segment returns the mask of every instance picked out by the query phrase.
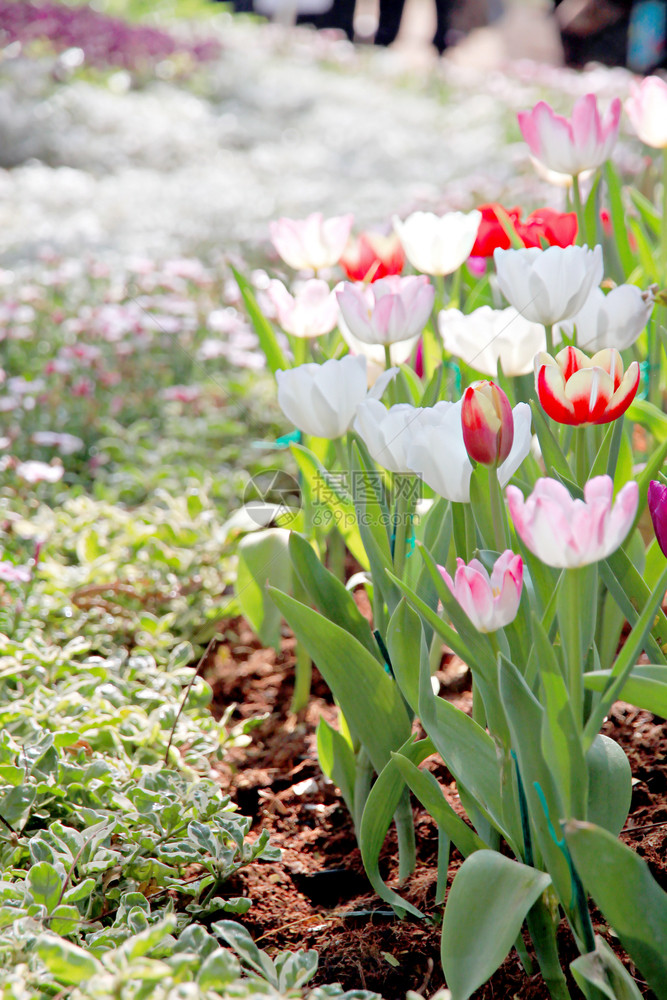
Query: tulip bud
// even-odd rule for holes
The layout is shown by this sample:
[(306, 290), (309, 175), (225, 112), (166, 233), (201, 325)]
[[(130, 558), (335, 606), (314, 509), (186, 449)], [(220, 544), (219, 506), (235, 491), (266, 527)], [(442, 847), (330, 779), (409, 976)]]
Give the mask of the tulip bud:
[(661, 483), (656, 481), (651, 481), (648, 490), (648, 505), (651, 516), (656, 537), (660, 548), (664, 555), (667, 556), (667, 487)]
[(484, 381), (468, 387), (464, 393), (461, 414), (464, 444), (471, 459), (487, 466), (497, 466), (507, 458), (512, 447), (514, 436), (514, 425), (511, 405), (505, 393), (492, 381)]

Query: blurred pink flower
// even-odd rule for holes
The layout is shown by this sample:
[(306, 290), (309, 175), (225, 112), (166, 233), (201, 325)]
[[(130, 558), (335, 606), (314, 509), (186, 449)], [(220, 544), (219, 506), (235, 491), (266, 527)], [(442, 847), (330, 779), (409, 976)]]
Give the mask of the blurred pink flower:
[(288, 333), (300, 338), (314, 338), (330, 332), (338, 323), (338, 307), (335, 296), (327, 283), (320, 279), (312, 279), (303, 283), (291, 294), (281, 281), (271, 280), (266, 292), (267, 297), (275, 308), (278, 323)]
[(646, 144), (654, 148), (667, 148), (667, 83), (658, 76), (649, 76), (639, 82), (633, 81), (630, 86), (630, 96), (625, 103), (625, 110), (638, 137)]
[(576, 100), (570, 120), (555, 113), (549, 104), (543, 101), (538, 102), (532, 110), (518, 113), (518, 118), (520, 129), (533, 157), (550, 170), (566, 175), (578, 175), (583, 171), (596, 168), (609, 158), (618, 136), (621, 108), (620, 98), (614, 98), (605, 116), (600, 116), (595, 95), (590, 93)]
[(577, 568), (604, 559), (619, 548), (632, 527), (638, 504), (638, 487), (635, 481), (624, 484), (613, 503), (613, 482), (609, 476), (603, 475), (589, 480), (584, 487), (584, 499), (574, 499), (563, 484), (551, 478), (539, 478), (532, 493), (526, 500), (518, 487), (508, 486), (506, 492), (510, 514), (518, 535), (527, 547), (544, 563), (553, 567)]
[(283, 261), (296, 270), (318, 270), (335, 265), (342, 255), (348, 241), (353, 219), (352, 214), (324, 220), (322, 213), (313, 213), (303, 220), (295, 220), (283, 217), (270, 223), (270, 234), (273, 245)]

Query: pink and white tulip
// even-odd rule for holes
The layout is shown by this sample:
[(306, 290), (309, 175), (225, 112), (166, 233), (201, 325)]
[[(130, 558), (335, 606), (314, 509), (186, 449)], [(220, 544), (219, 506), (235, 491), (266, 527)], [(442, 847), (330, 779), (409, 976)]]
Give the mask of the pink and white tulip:
[(346, 325), (355, 337), (365, 343), (385, 345), (411, 339), (421, 333), (430, 315), (433, 304), (435, 291), (425, 275), (403, 277), (389, 276), (367, 285), (344, 282), (336, 293), (341, 314)]
[(338, 307), (335, 296), (326, 281), (313, 278), (304, 283), (291, 294), (283, 283), (277, 280), (272, 280), (267, 288), (266, 295), (274, 306), (278, 323), (287, 333), (300, 338), (313, 338), (329, 333), (338, 323)]
[(518, 113), (518, 118), (520, 129), (533, 157), (548, 169), (563, 174), (575, 176), (587, 170), (595, 169), (608, 159), (617, 140), (621, 113), (621, 100), (615, 97), (604, 117), (600, 114), (595, 95), (590, 93), (576, 100), (570, 120), (556, 113), (547, 102), (540, 101), (532, 110)]
[(517, 533), (528, 549), (547, 565), (557, 568), (577, 568), (605, 559), (622, 544), (633, 524), (638, 504), (638, 485), (633, 481), (626, 483), (613, 502), (613, 480), (605, 475), (588, 480), (584, 488), (584, 499), (574, 499), (562, 483), (550, 478), (539, 478), (531, 495), (526, 500), (518, 487), (508, 486), (506, 493), (510, 513)]
[(283, 217), (270, 223), (270, 235), (274, 247), (285, 263), (297, 270), (318, 270), (335, 265), (343, 254), (351, 231), (353, 216), (349, 215), (324, 219), (322, 213), (313, 213), (303, 220), (295, 220)]
[(608, 423), (620, 417), (634, 399), (640, 381), (640, 370), (637, 362), (633, 361), (625, 373), (620, 353), (614, 349), (605, 349), (589, 357), (577, 348), (569, 346), (560, 351), (555, 358), (546, 353), (539, 353), (535, 359), (535, 374), (536, 390), (542, 407), (551, 418), (563, 424), (575, 425)]
[(492, 632), (511, 623), (517, 615), (521, 597), (523, 577), (523, 559), (509, 550), (505, 550), (496, 561), (490, 575), (479, 560), (473, 559), (467, 566), (463, 559), (458, 558), (454, 581), (444, 567), (439, 566), (439, 571), (452, 594), (476, 629), (484, 633)]
[(630, 86), (630, 96), (625, 103), (625, 109), (634, 129), (638, 136), (645, 144), (655, 148), (667, 148), (667, 84), (660, 77), (654, 76), (645, 77), (641, 82), (632, 82)]

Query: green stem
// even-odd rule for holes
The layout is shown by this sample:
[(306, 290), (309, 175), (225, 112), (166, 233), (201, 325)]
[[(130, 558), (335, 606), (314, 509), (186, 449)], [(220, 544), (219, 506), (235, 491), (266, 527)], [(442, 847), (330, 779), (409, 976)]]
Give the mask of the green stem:
[(577, 484), (583, 488), (587, 480), (589, 467), (588, 460), (586, 435), (587, 427), (574, 427), (575, 474)]
[(583, 726), (583, 651), (582, 608), (585, 604), (582, 586), (585, 568), (572, 568), (566, 570), (561, 580), (561, 591), (558, 611), (560, 638), (565, 657), (567, 682), (573, 714), (578, 727)]
[(397, 832), (399, 860), (399, 883), (408, 877), (414, 870), (416, 862), (416, 847), (413, 814), (410, 802), (410, 794), (407, 787), (402, 796), (394, 817)]
[(662, 215), (661, 238), (661, 258), (663, 277), (663, 285), (667, 285), (667, 146), (662, 150), (662, 168), (663, 189), (662, 194)]
[(308, 362), (309, 358), (309, 339), (302, 337), (292, 337), (292, 345), (295, 367)]
[(312, 661), (305, 648), (300, 642), (297, 642), (295, 653), (296, 655), (294, 689), (290, 709), (292, 713), (296, 714), (306, 707), (308, 703), (310, 695), (312, 675)]
[(489, 491), (495, 548), (497, 552), (502, 553), (509, 547), (509, 534), (506, 514), (496, 467), (488, 467), (488, 475)]
[(546, 351), (549, 355), (553, 356), (554, 349), (553, 340), (553, 324), (545, 324), (546, 346)]
[(390, 344), (384, 344), (385, 366), (386, 370), (390, 369), (392, 366), (391, 351)]
[(577, 216), (578, 224), (578, 228), (577, 243), (581, 246), (584, 240), (585, 228), (585, 222), (578, 175), (574, 175), (572, 179), (572, 192), (574, 208)]
[(572, 1000), (559, 960), (554, 923), (544, 899), (540, 898), (533, 906), (529, 912), (526, 919), (541, 973), (552, 1000)]
[(451, 293), (448, 305), (448, 308), (460, 308), (462, 285), (462, 265), (454, 273), (452, 277)]

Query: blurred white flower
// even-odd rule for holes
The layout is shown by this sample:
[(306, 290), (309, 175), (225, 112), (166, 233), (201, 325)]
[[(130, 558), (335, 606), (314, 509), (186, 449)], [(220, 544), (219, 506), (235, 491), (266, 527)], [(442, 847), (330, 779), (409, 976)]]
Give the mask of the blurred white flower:
[(438, 328), (446, 350), (480, 373), (493, 377), (497, 377), (499, 363), (504, 374), (510, 376), (522, 375), (532, 372), (535, 354), (546, 349), (546, 337), (543, 325), (529, 321), (512, 307), (501, 310), (495, 310), (488, 306), (483, 306), (466, 315), (455, 309), (442, 310), (438, 317)]

